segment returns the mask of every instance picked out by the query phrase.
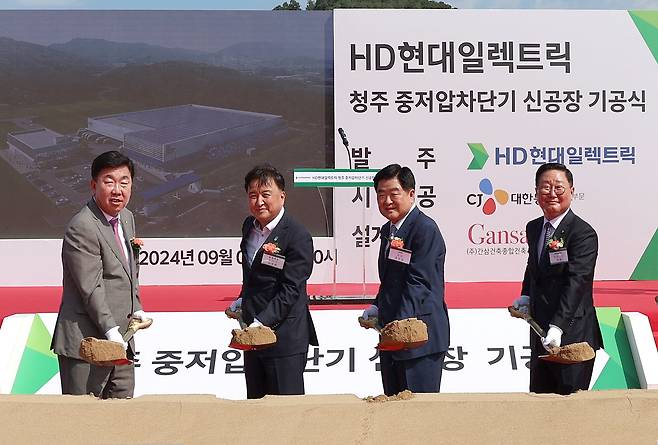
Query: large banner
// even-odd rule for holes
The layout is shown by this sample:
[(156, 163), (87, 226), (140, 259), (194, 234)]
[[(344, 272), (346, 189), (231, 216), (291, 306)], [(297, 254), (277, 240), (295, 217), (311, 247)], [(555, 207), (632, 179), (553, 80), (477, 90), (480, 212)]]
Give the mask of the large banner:
[[(237, 284), (241, 281), (238, 239), (242, 222), (248, 211), (242, 182), (245, 173), (256, 163), (270, 162), (283, 171), (288, 182), (286, 209), (314, 234), (315, 266), (310, 283), (377, 283), (376, 259), (382, 223), (372, 187), (293, 187), (293, 169), (378, 169), (393, 161), (412, 166), (417, 178), (417, 205), (438, 222), (447, 243), (446, 281), (521, 281), (527, 254), (525, 223), (541, 214), (534, 200), (533, 172), (545, 161), (562, 161), (575, 172), (575, 212), (590, 222), (599, 233), (600, 245), (596, 279), (656, 279), (658, 210), (651, 199), (658, 158), (655, 142), (658, 90), (658, 12), (591, 11), (341, 10), (296, 14), (273, 12), (195, 11), (0, 11), (0, 197), (8, 208), (0, 223), (0, 286), (53, 286), (61, 284), (60, 245), (67, 222), (89, 200), (89, 165), (94, 156), (109, 149), (123, 150), (138, 163), (130, 209), (136, 214), (137, 235), (146, 241), (140, 256), (142, 284)], [(338, 128), (345, 130), (350, 148), (343, 147)]]
[[(334, 11), (335, 101), (335, 126), (344, 130), (350, 145), (348, 154), (339, 139), (336, 143), (336, 168), (380, 168), (393, 162), (412, 167), (416, 177), (417, 205), (437, 221), (447, 243), (446, 278), (450, 281), (521, 281), (527, 256), (525, 222), (542, 215), (535, 201), (534, 172), (545, 162), (564, 162), (574, 173), (575, 194), (572, 209), (594, 227), (600, 237), (596, 279), (646, 279), (654, 273), (658, 238), (649, 246), (657, 228), (658, 208), (653, 204), (658, 158), (655, 127), (658, 122), (658, 12), (595, 11), (359, 10)], [(367, 264), (367, 281), (377, 281), (376, 260), (380, 225), (385, 221), (379, 214), (372, 189), (335, 189), (335, 233), (338, 251), (355, 262), (338, 264), (337, 275), (342, 279), (358, 280), (360, 272), (353, 264)]]
[[(153, 313), (154, 323), (149, 329), (137, 332), (135, 341), (139, 352), (136, 371), (136, 394), (209, 393), (223, 398), (246, 399), (242, 352), (228, 347), (232, 330), (237, 328), (237, 321), (228, 319), (223, 313), (191, 313)], [(442, 375), (442, 392), (527, 392), (529, 379), (529, 327), (521, 320), (511, 318), (505, 309), (451, 309), (451, 345), (445, 360)], [(351, 393), (361, 397), (382, 394), (378, 352), (374, 347), (378, 340), (377, 332), (360, 328), (356, 320), (362, 311), (348, 310), (320, 310), (312, 313), (321, 345), (309, 349), (305, 374), (306, 394), (332, 394)], [(61, 393), (56, 356), (48, 349), (57, 314), (14, 314), (7, 318), (0, 328), (0, 352), (3, 358), (0, 368), (0, 393), (29, 393), (52, 394)], [(598, 352), (592, 385), (596, 384), (599, 375), (604, 376), (609, 354)], [(610, 388), (619, 387), (617, 381)]]

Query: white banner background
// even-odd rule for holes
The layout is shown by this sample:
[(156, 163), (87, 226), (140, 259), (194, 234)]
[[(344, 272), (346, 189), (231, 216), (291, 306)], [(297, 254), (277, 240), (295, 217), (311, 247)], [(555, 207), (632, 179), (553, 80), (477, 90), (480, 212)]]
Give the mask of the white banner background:
[[(136, 333), (136, 340), (139, 353), (139, 366), (136, 371), (136, 394), (207, 393), (230, 399), (244, 399), (246, 394), (243, 374), (226, 372), (242, 365), (242, 359), (235, 350), (228, 349), (232, 331), (238, 324), (221, 313), (189, 313), (153, 313), (154, 323), (150, 329)], [(447, 357), (441, 385), (442, 392), (527, 392), (529, 374), (525, 365), (529, 357), (528, 341), (530, 328), (522, 321), (510, 318), (505, 309), (456, 309), (450, 311), (451, 333), (451, 358)], [(360, 328), (356, 320), (362, 311), (350, 310), (319, 310), (312, 313), (321, 345), (316, 356), (313, 347), (309, 350), (305, 383), (307, 394), (329, 394), (352, 393), (361, 397), (383, 393), (380, 375), (376, 368), (375, 348), (379, 336), (373, 331)], [(6, 359), (0, 366), (0, 390), (5, 393), (10, 391), (31, 323), (32, 314), (21, 314), (7, 317), (0, 329), (0, 352)], [(60, 394), (59, 376), (55, 375), (39, 392), (45, 394)], [(156, 373), (162, 361), (179, 362), (171, 365), (178, 370), (170, 376)], [(40, 314), (48, 330), (52, 333), (57, 314)], [(198, 357), (204, 367), (193, 363), (195, 355), (191, 351), (203, 351)], [(177, 351), (174, 358), (163, 358), (164, 351)], [(212, 351), (216, 351), (214, 358), (214, 372), (210, 372)]]
[[(534, 174), (537, 168), (530, 157), (518, 165), (496, 164), (495, 147), (524, 147), (526, 154), (534, 147), (617, 147), (616, 162), (599, 164), (585, 158), (580, 166), (563, 159), (573, 172), (576, 192), (573, 210), (596, 228), (600, 240), (596, 279), (628, 279), (655, 230), (658, 219), (658, 208), (647, 201), (647, 193), (653, 193), (658, 155), (655, 127), (658, 120), (658, 66), (627, 11), (338, 10), (334, 11), (335, 125), (345, 130), (351, 145), (353, 162), (360, 157), (363, 167), (379, 168), (394, 162), (413, 168), (419, 195), (423, 186), (434, 186), (434, 207), (422, 209), (437, 221), (447, 243), (446, 277), (448, 281), (521, 281), (527, 256), (523, 234), (526, 222), (542, 214), (534, 202), (498, 204), (495, 213), (486, 216), (481, 207), (467, 204), (468, 194), (480, 194), (479, 182), (487, 177), (495, 188), (513, 194), (534, 193)], [(349, 257), (350, 262), (339, 262), (337, 274), (340, 280), (353, 281), (360, 279), (361, 249), (355, 247), (355, 228), (380, 225), (385, 222), (378, 212), (373, 191), (364, 222), (354, 189), (337, 189), (334, 198), (336, 243), (342, 258)], [(493, 112), (481, 112), (477, 102), (473, 112), (455, 105), (453, 112), (439, 112), (436, 100), (430, 113), (428, 106), (417, 106), (417, 91), (516, 92), (514, 112), (498, 98)], [(546, 112), (546, 102), (538, 106), (543, 112), (527, 112), (526, 93), (560, 91), (581, 90), (580, 111), (568, 112), (562, 102), (557, 113)], [(646, 112), (626, 102), (624, 112), (602, 111), (602, 99), (595, 106), (593, 93), (605, 90), (609, 100), (613, 90), (623, 91), (627, 100), (633, 92), (645, 91)], [(443, 72), (440, 65), (428, 66), (427, 45), (454, 42), (454, 73)], [(459, 44), (483, 42), (483, 73), (463, 73), (463, 58), (458, 51)], [(513, 73), (487, 59), (487, 43), (513, 42)], [(570, 73), (564, 67), (550, 66), (546, 53), (547, 43), (570, 44)], [(541, 70), (519, 70), (519, 43), (536, 43)], [(422, 68), (424, 72), (405, 72), (398, 47), (406, 43), (417, 46), (423, 42), (423, 66), (413, 59), (409, 68)], [(394, 66), (388, 70), (375, 70), (377, 44), (389, 45), (395, 52)], [(473, 157), (467, 143), (482, 143), (490, 156), (482, 170), (467, 170)], [(367, 281), (377, 281), (376, 260), (378, 242), (366, 248)], [(413, 99), (410, 113), (398, 113), (397, 91), (409, 91)], [(336, 137), (336, 168), (348, 167), (347, 152)], [(419, 148), (433, 148), (436, 162), (426, 165), (419, 162)], [(367, 112), (355, 112), (354, 93), (367, 93)], [(386, 92), (389, 103), (377, 112), (373, 92)], [(371, 70), (367, 70), (365, 59), (355, 59), (352, 71), (351, 44), (358, 55), (366, 55), (369, 43)], [(635, 147), (634, 163), (619, 156), (621, 146)], [(381, 51), (380, 64), (387, 65), (391, 59), (389, 52)], [(510, 235), (508, 242), (495, 240)], [(370, 153), (364, 163), (366, 146)]]
[[(144, 263), (140, 268), (140, 285), (171, 285), (238, 284), (242, 283), (242, 269), (238, 259), (240, 238), (154, 238), (144, 239), (145, 244), (140, 258), (146, 258)], [(56, 286), (62, 283), (61, 247), (62, 240), (6, 240), (0, 240), (0, 262), (6, 261), (11, 273), (0, 275), (0, 286)], [(333, 244), (333, 238), (315, 237), (313, 240), (315, 252), (315, 262), (309, 283), (331, 283), (334, 279), (335, 248)], [(223, 259), (222, 250), (227, 255)], [(175, 253), (176, 261), (172, 262)]]
[[(527, 256), (523, 233), (527, 221), (541, 215), (532, 199), (499, 205), (492, 215), (484, 215), (481, 204), (488, 198), (478, 188), (483, 179), (512, 196), (532, 194), (535, 169), (531, 159), (512, 166), (496, 158), (496, 149), (521, 147), (526, 155), (534, 146), (617, 147), (616, 162), (599, 164), (586, 158), (580, 166), (565, 160), (574, 173), (576, 193), (573, 210), (592, 224), (600, 236), (596, 279), (628, 279), (657, 227), (658, 211), (652, 200), (658, 155), (655, 145), (655, 127), (658, 120), (658, 65), (626, 11), (336, 10), (334, 16), (335, 125), (346, 130), (352, 149), (353, 166), (379, 168), (393, 161), (411, 166), (416, 175), (419, 200), (426, 187), (433, 187), (433, 207), (421, 209), (437, 220), (447, 244), (446, 281), (521, 281)], [(310, 283), (377, 282), (378, 231), (385, 221), (379, 213), (372, 188), (359, 188), (360, 201), (355, 188), (334, 189), (334, 238), (314, 238), (321, 259), (315, 266)], [(175, 238), (146, 240), (145, 249), (158, 261), (142, 266), (140, 280), (142, 285), (193, 284), (240, 284), (242, 275), (236, 260), (239, 238)], [(5, 240), (0, 240), (0, 286), (53, 286), (61, 284), (60, 240)], [(460, 106), (452, 112), (438, 112), (436, 100), (433, 111), (412, 104), (410, 114), (397, 113), (396, 91), (420, 92), (441, 91), (516, 91), (516, 111), (496, 103), (494, 112), (468, 111)], [(405, 73), (398, 48), (406, 42), (412, 45), (454, 42), (454, 73), (444, 73), (439, 66), (428, 66), (426, 50), (422, 73)], [(581, 91), (580, 111), (568, 112), (562, 102), (558, 113), (544, 111), (527, 112), (526, 93), (540, 91)], [(365, 54), (365, 45), (387, 44), (395, 49), (396, 59), (392, 70), (366, 71), (364, 60), (356, 60), (356, 70), (351, 70), (350, 47), (353, 43), (357, 54)], [(624, 101), (624, 112), (603, 111), (590, 93), (619, 91), (628, 99), (632, 92), (644, 92), (645, 111)], [(371, 106), (366, 113), (355, 113), (349, 97), (354, 92), (387, 91), (390, 104), (379, 113)], [(458, 44), (483, 42), (483, 73), (462, 73), (463, 57), (459, 55)], [(487, 43), (512, 42), (514, 73), (487, 60)], [(519, 43), (538, 43), (541, 70), (519, 70)], [(569, 73), (561, 66), (551, 66), (546, 56), (547, 43), (570, 44)], [(481, 170), (466, 169), (473, 158), (467, 143), (482, 143), (490, 157)], [(233, 248), (231, 265), (200, 263), (199, 254)], [(163, 253), (186, 252), (193, 249), (194, 265), (162, 264)], [(336, 134), (335, 168), (349, 168), (346, 151)], [(436, 162), (425, 165), (419, 162), (419, 148), (431, 148)], [(634, 147), (634, 156), (621, 159), (618, 147)]]

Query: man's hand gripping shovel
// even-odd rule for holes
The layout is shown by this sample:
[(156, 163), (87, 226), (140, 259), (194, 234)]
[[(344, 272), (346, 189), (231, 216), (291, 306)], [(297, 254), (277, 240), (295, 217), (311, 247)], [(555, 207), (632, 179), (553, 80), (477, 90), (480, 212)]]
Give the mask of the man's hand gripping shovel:
[[(276, 343), (276, 337), (273, 331), (269, 331), (272, 333), (266, 337), (270, 339), (263, 343), (259, 341), (249, 341), (249, 343), (243, 343), (236, 340), (237, 334), (238, 334), (237, 330), (233, 330), (233, 334), (232, 339), (229, 345), (230, 348), (247, 351), (258, 350), (269, 347)], [(224, 311), (227, 317), (237, 320), (239, 323), (241, 331), (246, 332), (250, 329), (258, 329), (260, 328), (249, 328), (243, 320), (242, 317), (242, 313), (241, 308), (233, 312), (229, 307)], [(263, 326), (260, 329), (270, 329)], [(274, 337), (273, 342), (270, 336)], [(248, 335), (244, 338), (250, 337)]]
[[(81, 343), (79, 353), (81, 358), (86, 361), (97, 366), (115, 366), (131, 364), (133, 362), (127, 358), (126, 351), (122, 343), (91, 337), (85, 337)], [(126, 332), (122, 337), (124, 342), (128, 342), (138, 330), (145, 329), (151, 326), (154, 320), (150, 319), (143, 320), (136, 318), (132, 318)]]
[[(547, 361), (565, 364), (570, 364), (579, 363), (593, 359), (595, 357), (595, 353), (591, 346), (586, 342), (581, 342), (577, 343), (569, 344), (559, 347), (551, 348), (548, 355), (540, 355), (539, 358)], [(508, 309), (512, 317), (525, 320), (531, 327), (542, 339), (546, 336), (545, 332), (530, 315), (520, 311), (513, 306), (509, 306)]]
[[(415, 341), (402, 341), (386, 334), (388, 325), (382, 329), (379, 328), (377, 318), (373, 317), (366, 319), (362, 317), (358, 317), (358, 321), (361, 326), (367, 329), (375, 329), (380, 335), (380, 340), (376, 348), (380, 351), (396, 351), (416, 348), (425, 344), (428, 340), (426, 331), (424, 336)], [(405, 319), (409, 321), (424, 324), (421, 320), (411, 319)], [(390, 322), (391, 325), (396, 322)]]

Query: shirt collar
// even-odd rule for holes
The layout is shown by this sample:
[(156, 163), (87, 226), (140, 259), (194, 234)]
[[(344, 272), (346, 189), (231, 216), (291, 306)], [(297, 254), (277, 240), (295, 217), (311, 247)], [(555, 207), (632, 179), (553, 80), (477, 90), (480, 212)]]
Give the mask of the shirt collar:
[(283, 207), (282, 206), (281, 210), (278, 215), (263, 228), (261, 228), (259, 224), (257, 219), (254, 219), (253, 224), (255, 229), (260, 231), (264, 231), (267, 229), (271, 233), (278, 224), (282, 218), (284, 214), (285, 208)]
[(120, 221), (119, 222), (121, 221), (120, 217), (120, 213), (115, 217), (108, 214), (102, 210), (96, 201), (94, 196), (94, 201), (99, 209), (103, 214), (107, 220), (109, 222), (114, 219), (116, 218)]
[(415, 200), (414, 202), (408, 213), (400, 220), (395, 224), (391, 223), (391, 225), (396, 227), (396, 231), (399, 231), (409, 215), (414, 209), (416, 206)]
[(544, 226), (548, 221), (554, 229), (558, 229), (557, 228), (566, 215), (570, 209), (569, 207), (567, 210), (558, 216), (550, 220), (546, 219), (546, 217), (544, 217)]

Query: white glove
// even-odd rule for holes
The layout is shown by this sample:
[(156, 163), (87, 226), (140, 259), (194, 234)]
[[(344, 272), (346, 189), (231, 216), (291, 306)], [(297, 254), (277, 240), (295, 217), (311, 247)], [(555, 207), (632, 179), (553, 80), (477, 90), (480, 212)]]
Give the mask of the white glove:
[(242, 301), (242, 297), (238, 297), (234, 302), (233, 301), (229, 307), (229, 310), (233, 312), (237, 312), (240, 308), (241, 310)]
[(255, 327), (264, 326), (261, 322), (256, 319), (254, 319), (254, 321), (247, 327), (251, 328)]
[(523, 295), (522, 295), (515, 300), (514, 299), (513, 305), (514, 309), (515, 309), (522, 313), (526, 315), (529, 313), (529, 306), (530, 300), (529, 296)]
[(105, 335), (107, 339), (108, 340), (122, 344), (124, 348), (126, 351), (128, 347), (128, 343), (124, 341), (122, 336), (119, 332), (119, 326), (114, 326), (116, 327), (112, 328), (105, 333)]
[(145, 321), (148, 319), (153, 319), (146, 312), (142, 310), (138, 310), (133, 313), (133, 318), (139, 319), (141, 321)]
[(561, 339), (563, 332), (559, 327), (551, 324), (545, 338), (542, 338), (542, 343), (545, 348), (550, 352), (551, 348), (561, 347)]
[(375, 305), (370, 305), (369, 307), (365, 309), (362, 315), (362, 317), (366, 320), (370, 318), (377, 318), (378, 316), (378, 307)]

